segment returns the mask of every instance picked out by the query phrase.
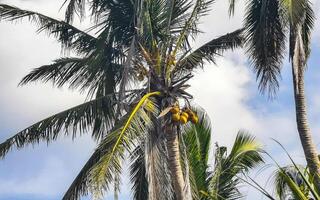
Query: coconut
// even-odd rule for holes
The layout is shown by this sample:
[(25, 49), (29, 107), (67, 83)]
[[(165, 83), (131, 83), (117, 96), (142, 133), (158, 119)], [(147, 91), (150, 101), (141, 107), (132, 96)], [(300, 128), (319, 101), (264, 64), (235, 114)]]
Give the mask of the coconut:
[(199, 120), (198, 116), (194, 114), (194, 115), (191, 116), (191, 122), (195, 124), (197, 124)]
[(174, 106), (176, 107), (171, 108), (170, 112), (171, 110), (171, 113), (175, 114), (179, 113), (180, 110), (178, 106)]
[(176, 114), (172, 114), (172, 120), (176, 122), (178, 122), (180, 119), (181, 118), (179, 113), (174, 113)]
[(181, 117), (180, 115), (180, 121), (182, 124), (186, 124), (188, 120), (188, 118), (186, 118), (186, 117), (182, 115)]
[(188, 119), (189, 118), (189, 114), (187, 112), (183, 112), (182, 111), (181, 116), (184, 116)]

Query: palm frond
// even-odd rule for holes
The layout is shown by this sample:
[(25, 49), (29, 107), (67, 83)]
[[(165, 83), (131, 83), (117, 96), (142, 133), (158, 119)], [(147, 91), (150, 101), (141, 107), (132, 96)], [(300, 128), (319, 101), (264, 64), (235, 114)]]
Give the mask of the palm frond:
[[(285, 152), (286, 154), (289, 158), (292, 164), (292, 165), (299, 174), (308, 188), (310, 192), (316, 200), (320, 200), (320, 197), (319, 192), (314, 186), (314, 177), (311, 177), (311, 182), (310, 179), (305, 175), (309, 175), (310, 178), (310, 174), (305, 174), (305, 170), (304, 172), (301, 171), (301, 167), (299, 167), (293, 159), (285, 148), (279, 141), (275, 140), (274, 140)], [(276, 163), (278, 167), (281, 171), (282, 168), (278, 165), (280, 164)], [(269, 156), (272, 158), (270, 155)], [(274, 162), (274, 159), (273, 160)]]
[(307, 1), (306, 4), (305, 11), (305, 15), (304, 20), (302, 23), (301, 30), (302, 28), (302, 36), (304, 49), (306, 57), (308, 58), (310, 54), (311, 50), (310, 48), (311, 44), (311, 32), (314, 26), (315, 14), (312, 8), (312, 5), (310, 1)]
[[(85, 133), (90, 130), (93, 126), (94, 122), (98, 119), (101, 121), (101, 125), (109, 129), (111, 128), (114, 122), (113, 115), (114, 110), (113, 106), (115, 102), (113, 101), (114, 94), (112, 94), (107, 96), (87, 102), (64, 111), (59, 113), (40, 121), (21, 131), (12, 137), (8, 139), (4, 142), (0, 144), (0, 157), (4, 157), (8, 152), (8, 151), (14, 147), (18, 148), (18, 149), (22, 148), (28, 144), (35, 144), (44, 141), (48, 143), (56, 140), (61, 134), (68, 135), (71, 133), (73, 138), (76, 137), (76, 134), (81, 134)], [(94, 133), (98, 135), (107, 130), (101, 129), (101, 133)]]
[[(275, 171), (273, 176), (275, 188), (276, 193), (280, 199), (284, 199), (292, 197), (292, 193), (290, 188), (288, 184), (288, 177), (302, 190), (305, 195), (308, 195), (309, 191), (307, 186), (305, 184), (303, 179), (295, 168), (294, 166), (288, 166), (286, 167), (282, 167), (282, 168)], [(302, 168), (302, 171), (308, 172), (306, 170)]]
[(83, 58), (62, 58), (55, 60), (53, 64), (47, 65), (42, 66), (33, 70), (21, 80), (20, 85), (26, 84), (30, 82), (39, 81), (46, 82), (51, 81), (56, 87), (61, 87), (68, 84), (70, 89), (79, 89), (81, 92), (89, 88), (89, 93), (93, 94), (97, 92), (98, 88), (101, 83), (106, 83), (107, 88), (109, 93), (114, 92), (117, 81), (119, 83), (121, 68), (118, 64), (110, 63), (110, 61), (94, 56), (90, 56)]
[(194, 3), (193, 9), (190, 15), (179, 35), (175, 44), (175, 47), (172, 53), (174, 57), (175, 57), (178, 50), (187, 43), (188, 43), (187, 39), (190, 35), (191, 33), (195, 33), (199, 32), (197, 30), (198, 23), (197, 23), (201, 16), (205, 15), (209, 10), (209, 6), (215, 1), (213, 0), (196, 0), (195, 5)]
[(236, 138), (231, 151), (229, 155), (227, 155), (227, 151), (225, 147), (218, 147), (216, 153), (215, 160), (215, 168), (209, 181), (209, 190), (211, 193), (211, 195), (219, 199), (238, 199), (242, 196), (237, 186), (241, 183), (241, 179), (237, 177), (238, 175), (245, 174), (251, 169), (262, 163), (263, 159), (260, 153), (261, 151), (261, 147), (259, 143), (255, 139), (255, 138), (244, 132), (239, 132)]
[(248, 53), (256, 74), (257, 79), (259, 82), (259, 88), (261, 92), (267, 91), (271, 98), (275, 94), (276, 90), (279, 86), (280, 71), (285, 47), (285, 25), (283, 25), (279, 2), (278, 0), (250, 0), (247, 7), (245, 19), (245, 24), (247, 47), (247, 53)]
[(100, 37), (103, 43), (111, 44), (111, 46), (121, 48), (124, 46), (129, 47), (131, 43), (133, 35), (137, 32), (135, 31), (141, 27), (137, 27), (136, 20), (138, 14), (134, 12), (134, 3), (130, 0), (117, 1), (107, 0), (95, 0), (91, 2), (91, 16), (95, 18), (96, 22), (91, 28), (91, 29), (101, 33), (104, 37)]
[(34, 23), (38, 26), (38, 32), (46, 31), (48, 34), (52, 35), (57, 38), (57, 39), (62, 45), (63, 49), (69, 48), (73, 49), (80, 53), (84, 53), (88, 52), (93, 48), (96, 43), (97, 39), (85, 32), (75, 27), (64, 21), (58, 20), (33, 11), (25, 10), (19, 8), (4, 4), (0, 4), (0, 19), (11, 21), (15, 21), (20, 20), (25, 18)]
[(91, 180), (94, 184), (92, 188), (92, 192), (98, 196), (102, 195), (104, 191), (108, 191), (110, 183), (114, 180), (114, 177), (119, 175), (122, 169), (121, 164), (124, 158), (125, 151), (129, 151), (135, 143), (139, 137), (152, 127), (152, 122), (149, 116), (151, 114), (156, 116), (158, 112), (157, 108), (150, 98), (152, 96), (161, 94), (158, 92), (151, 92), (153, 93), (148, 93), (141, 98), (139, 102), (134, 108), (123, 126), (113, 133), (108, 135), (103, 141), (101, 145), (104, 146), (105, 143), (107, 143), (108, 148), (104, 150), (105, 153), (97, 165), (92, 169), (91, 175)]
[[(96, 166), (104, 154), (106, 149), (108, 148), (109, 143), (100, 143), (100, 148), (96, 148), (95, 150), (81, 170), (70, 186), (66, 192), (63, 197), (63, 200), (78, 200), (83, 196), (87, 196), (89, 193), (90, 187), (92, 187), (92, 183), (90, 181), (90, 177), (91, 169), (95, 166)], [(121, 125), (127, 120), (128, 116), (129, 115), (124, 115), (126, 116), (121, 117), (121, 119), (117, 121), (110, 132), (111, 136), (109, 136), (107, 133), (105, 137), (110, 137), (111, 137), (114, 132), (114, 131), (118, 130)]]
[(304, 200), (309, 200), (309, 199), (301, 190), (298, 185), (294, 182), (290, 176), (282, 171), (281, 170), (280, 175), (286, 182), (288, 186), (291, 190), (292, 191), (292, 195), (295, 199)]
[(229, 0), (229, 8), (228, 13), (229, 11), (229, 16), (233, 16), (235, 11), (235, 5), (237, 0)]
[(189, 161), (190, 175), (190, 182), (192, 185), (192, 193), (197, 196), (198, 199), (201, 195), (201, 191), (208, 191), (207, 182), (208, 169), (209, 169), (208, 161), (211, 137), (211, 125), (208, 117), (203, 111), (202, 114), (198, 108), (197, 113), (200, 117), (199, 123), (194, 125), (193, 124), (188, 126), (184, 129), (182, 134), (185, 145), (186, 145), (188, 161)]
[(66, 22), (71, 23), (73, 22), (74, 18), (74, 14), (78, 15), (82, 20), (85, 15), (85, 5), (86, 1), (85, 0), (65, 0), (62, 6), (63, 6), (69, 1), (65, 14), (65, 18)]
[(146, 170), (144, 146), (144, 145), (139, 144), (141, 145), (137, 146), (135, 150), (131, 153), (130, 158), (131, 162), (130, 169), (130, 178), (132, 185), (133, 183), (132, 190), (134, 199), (137, 200), (148, 199), (148, 181), (146, 177)]
[(311, 7), (311, 2), (308, 0), (298, 0), (294, 1), (290, 0), (283, 0), (281, 1), (280, 1), (283, 8), (283, 14), (285, 18), (290, 31), (289, 50), (290, 59), (292, 59), (294, 54), (297, 36), (298, 32), (302, 29), (302, 33), (301, 33), (304, 41), (305, 49), (305, 53), (308, 57), (310, 49), (310, 45), (309, 43), (311, 31), (313, 27), (314, 23), (314, 15), (313, 11)]
[(177, 64), (176, 70), (191, 70), (196, 68), (200, 66), (201, 67), (204, 65), (205, 61), (211, 62), (215, 62), (215, 58), (216, 56), (220, 56), (223, 52), (229, 49), (233, 50), (234, 49), (242, 46), (244, 42), (243, 32), (243, 28), (214, 39), (195, 50), (181, 59)]

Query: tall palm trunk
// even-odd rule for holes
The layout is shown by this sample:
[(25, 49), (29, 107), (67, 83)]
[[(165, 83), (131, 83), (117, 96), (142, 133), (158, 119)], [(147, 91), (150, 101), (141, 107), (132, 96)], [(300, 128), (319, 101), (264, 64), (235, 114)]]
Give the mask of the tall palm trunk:
[(292, 70), (293, 78), (294, 92), (296, 111), (296, 118), (297, 126), (301, 142), (309, 169), (311, 174), (314, 178), (314, 182), (318, 191), (320, 191), (320, 177), (319, 179), (320, 171), (320, 163), (317, 152), (316, 147), (312, 139), (312, 135), (309, 126), (307, 118), (307, 109), (305, 93), (304, 84), (304, 76), (306, 61), (306, 57), (303, 45), (303, 41), (300, 33), (298, 33), (296, 39), (294, 53), (292, 63)]
[(166, 127), (167, 147), (168, 152), (169, 168), (171, 173), (173, 184), (174, 189), (176, 197), (177, 200), (186, 200), (186, 196), (184, 190), (185, 183), (182, 170), (180, 159), (179, 140), (177, 130), (174, 125), (169, 125)]

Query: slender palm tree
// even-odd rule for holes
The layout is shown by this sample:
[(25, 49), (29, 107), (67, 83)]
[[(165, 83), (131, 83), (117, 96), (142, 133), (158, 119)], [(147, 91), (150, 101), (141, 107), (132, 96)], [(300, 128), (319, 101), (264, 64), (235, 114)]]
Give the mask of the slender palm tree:
[[(249, 0), (247, 4), (245, 19), (245, 32), (247, 52), (251, 61), (259, 83), (259, 87), (261, 91), (268, 91), (270, 95), (274, 95), (279, 85), (279, 81), (281, 68), (286, 45), (288, 37), (289, 49), (289, 57), (291, 62), (292, 70), (297, 127), (307, 163), (311, 173), (315, 177), (315, 181), (318, 189), (320, 192), (320, 162), (318, 156), (316, 147), (312, 139), (312, 135), (307, 118), (307, 108), (304, 85), (304, 75), (308, 58), (310, 53), (310, 37), (314, 22), (314, 14), (311, 2), (307, 0)], [(230, 13), (232, 14), (234, 10), (235, 0), (231, 0)]]
[[(134, 160), (143, 154), (145, 170), (141, 178), (148, 182), (148, 199), (174, 199), (181, 200), (191, 198), (190, 189), (186, 176), (188, 165), (182, 163), (180, 153), (183, 147), (179, 141), (181, 130), (188, 121), (197, 122), (197, 116), (189, 107), (189, 102), (193, 97), (184, 90), (188, 87), (187, 83), (193, 76), (193, 70), (203, 66), (205, 62), (214, 62), (215, 58), (226, 50), (241, 46), (243, 39), (240, 30), (215, 38), (196, 49), (191, 48), (189, 41), (199, 34), (198, 24), (199, 18), (207, 13), (213, 0), (134, 0), (115, 1), (111, 0), (65, 0), (66, 11), (65, 20), (57, 20), (39, 13), (21, 9), (10, 5), (0, 4), (0, 19), (14, 21), (26, 18), (38, 25), (40, 31), (44, 31), (56, 37), (64, 50), (76, 52), (77, 57), (65, 57), (55, 60), (53, 64), (46, 65), (35, 69), (22, 79), (21, 85), (36, 81), (51, 82), (58, 87), (67, 85), (71, 88), (86, 92), (88, 97), (86, 102), (42, 120), (21, 131), (0, 144), (0, 156), (4, 157), (12, 148), (22, 148), (27, 145), (42, 142), (52, 142), (64, 134), (74, 137), (90, 132), (97, 143), (97, 147), (65, 194), (63, 200), (77, 199), (91, 192), (98, 197), (113, 187), (116, 199), (118, 195), (123, 163), (129, 153)], [(85, 12), (89, 8), (93, 26), (87, 31), (82, 31), (71, 24), (75, 15), (85, 19)]]
[(261, 155), (262, 151), (261, 147), (255, 138), (243, 131), (239, 131), (229, 154), (227, 152), (227, 148), (216, 145), (213, 165), (211, 166), (209, 162), (210, 143), (211, 135), (211, 126), (207, 116), (205, 115), (201, 115), (199, 124), (186, 126), (183, 132), (182, 144), (186, 145), (186, 156), (189, 163), (189, 170), (193, 199), (210, 200), (215, 200), (240, 199), (244, 197), (239, 190), (239, 186), (244, 183), (242, 179), (247, 175), (250, 170), (263, 163), (263, 159)]

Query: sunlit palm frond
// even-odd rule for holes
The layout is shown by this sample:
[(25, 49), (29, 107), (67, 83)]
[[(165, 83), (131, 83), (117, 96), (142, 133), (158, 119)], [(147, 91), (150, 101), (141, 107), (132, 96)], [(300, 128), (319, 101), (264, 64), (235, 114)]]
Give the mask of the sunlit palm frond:
[[(93, 153), (90, 157), (77, 176), (67, 190), (63, 197), (63, 200), (77, 200), (81, 199), (81, 196), (85, 196), (89, 194), (90, 186), (91, 188), (92, 184), (90, 181), (90, 174), (91, 170), (100, 160), (104, 154), (104, 150), (108, 148), (109, 143), (102, 143), (99, 148), (95, 149)], [(115, 124), (109, 134), (113, 134), (127, 119), (129, 115), (125, 115)], [(105, 134), (107, 138), (108, 137), (112, 137), (107, 134)]]
[[(0, 144), (0, 157), (4, 157), (12, 147), (21, 148), (29, 144), (35, 144), (39, 143), (43, 141), (48, 143), (56, 140), (59, 136), (63, 135), (69, 135), (71, 132), (73, 139), (78, 134), (82, 134), (87, 132), (92, 128), (94, 123), (97, 119), (101, 120), (101, 125), (105, 126), (106, 128), (110, 129), (114, 122), (113, 115), (114, 117), (114, 110), (113, 106), (115, 102), (113, 100), (115, 94), (112, 94), (107, 96), (96, 99), (66, 110), (57, 114), (40, 121), (21, 131), (12, 137), (8, 139), (4, 142)], [(107, 129), (102, 131), (108, 131)], [(98, 135), (98, 133), (94, 133)]]
[(245, 32), (247, 44), (247, 50), (253, 66), (256, 73), (257, 79), (259, 82), (259, 89), (263, 92), (267, 91), (270, 96), (273, 96), (279, 85), (280, 72), (285, 46), (285, 26), (282, 21), (282, 17), (279, 11), (280, 9), (279, 0), (261, 0), (263, 1), (250, 0), (246, 10), (245, 23)]
[(113, 182), (115, 177), (121, 174), (122, 167), (121, 167), (124, 157), (124, 153), (131, 150), (133, 146), (143, 134), (150, 130), (153, 125), (149, 115), (157, 116), (158, 110), (156, 106), (150, 98), (152, 96), (161, 94), (158, 92), (151, 92), (153, 93), (148, 93), (141, 98), (139, 102), (134, 108), (128, 117), (128, 118), (122, 127), (112, 133), (107, 135), (106, 137), (99, 146), (100, 149), (105, 146), (107, 146), (107, 149), (103, 149), (104, 154), (97, 165), (92, 169), (91, 174), (92, 188), (92, 192), (98, 196), (102, 195), (104, 191), (108, 191), (111, 183)]
[(0, 19), (11, 21), (15, 21), (20, 20), (25, 18), (34, 23), (38, 26), (38, 32), (45, 31), (51, 35), (55, 36), (62, 45), (62, 47), (71, 48), (75, 50), (80, 53), (89, 52), (93, 48), (96, 43), (97, 39), (96, 38), (81, 30), (63, 21), (52, 18), (39, 13), (21, 9), (19, 8), (4, 4), (0, 4)]
[(241, 180), (237, 177), (246, 173), (251, 169), (264, 162), (260, 153), (261, 151), (261, 147), (254, 137), (251, 136), (244, 132), (239, 132), (236, 138), (231, 151), (229, 155), (227, 155), (227, 151), (225, 147), (218, 147), (216, 152), (215, 161), (215, 167), (211, 177), (209, 179), (210, 184), (209, 189), (211, 196), (215, 197), (219, 199), (238, 199), (242, 197), (241, 193), (239, 192), (238, 187), (241, 182)]
[[(288, 167), (284, 167), (280, 170), (281, 169), (278, 169), (275, 171), (273, 176), (275, 188), (276, 193), (280, 199), (285, 199), (291, 196), (292, 194), (290, 187), (288, 186), (287, 179), (283, 174), (284, 173), (293, 180), (294, 183), (302, 190), (305, 195), (308, 195), (309, 191), (308, 192), (308, 188), (305, 184), (304, 181), (297, 170), (296, 170), (294, 166), (286, 166)], [(307, 172), (303, 167), (302, 169), (301, 167), (302, 171)], [(307, 173), (305, 174), (308, 175)]]
[(233, 145), (233, 147), (228, 158), (231, 161), (236, 161), (233, 164), (237, 165), (238, 169), (243, 169), (247, 170), (251, 169), (259, 164), (263, 162), (262, 156), (261, 158), (260, 152), (262, 152), (262, 148), (260, 143), (258, 143), (256, 139), (252, 136), (245, 132), (241, 131), (240, 131), (237, 136)]
[(288, 186), (292, 192), (292, 197), (296, 198), (294, 199), (305, 200), (309, 200), (309, 199), (308, 195), (304, 194), (299, 187), (292, 179), (289, 175), (282, 171), (280, 171), (279, 174), (286, 182)]
[(227, 34), (218, 38), (216, 38), (205, 44), (200, 47), (189, 54), (188, 54), (180, 60), (177, 64), (176, 70), (190, 70), (198, 68), (196, 67), (201, 67), (204, 65), (205, 61), (211, 62), (215, 62), (215, 58), (216, 56), (220, 56), (224, 51), (228, 50), (232, 50), (238, 47), (242, 47), (244, 40), (243, 33), (243, 29), (240, 29), (233, 32)]

